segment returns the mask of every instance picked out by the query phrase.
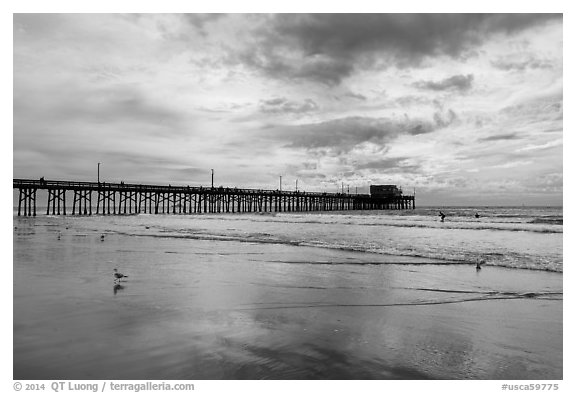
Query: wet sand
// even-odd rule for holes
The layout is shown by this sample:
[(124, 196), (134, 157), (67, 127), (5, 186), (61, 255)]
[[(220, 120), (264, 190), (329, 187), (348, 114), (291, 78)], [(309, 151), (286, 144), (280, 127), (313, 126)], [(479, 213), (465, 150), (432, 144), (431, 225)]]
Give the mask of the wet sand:
[[(536, 379), (562, 379), (562, 274), (485, 266), (479, 273), (472, 265), (421, 265), (422, 260), (284, 245), (109, 235), (102, 241), (97, 233), (80, 234), (64, 230), (59, 241), (54, 230), (23, 228), (14, 233), (14, 379)], [(111, 274), (114, 266), (130, 277), (116, 286)], [(382, 265), (387, 259), (406, 262), (400, 265)]]

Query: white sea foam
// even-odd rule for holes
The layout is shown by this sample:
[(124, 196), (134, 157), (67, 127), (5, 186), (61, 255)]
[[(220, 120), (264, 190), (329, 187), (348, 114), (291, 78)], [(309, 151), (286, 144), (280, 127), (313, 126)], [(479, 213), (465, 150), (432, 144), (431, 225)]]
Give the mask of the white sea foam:
[[(109, 231), (128, 236), (155, 236), (209, 240), (288, 244), (298, 246), (329, 248), (383, 255), (421, 257), (424, 263), (476, 263), (513, 268), (544, 270), (561, 272), (563, 268), (562, 243), (562, 208), (441, 208), (447, 216), (444, 223), (439, 221), (437, 208), (402, 210), (311, 213), (179, 215), (94, 216), (90, 217), (68, 216), (27, 218), (36, 225), (46, 225), (59, 220), (74, 220), (76, 232)], [(473, 217), (476, 212), (480, 213), (480, 218)]]

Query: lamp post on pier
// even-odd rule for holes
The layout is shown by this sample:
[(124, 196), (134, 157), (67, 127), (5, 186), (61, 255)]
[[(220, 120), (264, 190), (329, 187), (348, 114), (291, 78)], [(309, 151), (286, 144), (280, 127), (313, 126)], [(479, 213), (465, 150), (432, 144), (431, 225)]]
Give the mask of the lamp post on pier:
[(97, 174), (98, 183), (100, 183), (100, 176), (99, 178), (100, 171), (100, 167), (101, 163), (99, 161), (98, 164), (98, 176)]
[(214, 188), (214, 169), (211, 169), (211, 187)]

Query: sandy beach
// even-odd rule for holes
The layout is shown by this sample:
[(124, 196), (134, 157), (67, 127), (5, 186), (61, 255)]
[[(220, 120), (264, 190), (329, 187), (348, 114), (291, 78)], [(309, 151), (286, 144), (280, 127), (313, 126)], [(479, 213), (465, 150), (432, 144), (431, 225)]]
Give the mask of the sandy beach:
[[(98, 233), (80, 233), (62, 228), (61, 240), (56, 239), (56, 228), (20, 225), (14, 236), (14, 379), (540, 379), (562, 379), (562, 273), (485, 266), (480, 272), (473, 265), (411, 264), (414, 258), (376, 255), (347, 251), (262, 243), (107, 235), (103, 242)], [(129, 276), (124, 282), (113, 283), (112, 272), (115, 267)], [(385, 258), (404, 259), (405, 264), (383, 265)]]

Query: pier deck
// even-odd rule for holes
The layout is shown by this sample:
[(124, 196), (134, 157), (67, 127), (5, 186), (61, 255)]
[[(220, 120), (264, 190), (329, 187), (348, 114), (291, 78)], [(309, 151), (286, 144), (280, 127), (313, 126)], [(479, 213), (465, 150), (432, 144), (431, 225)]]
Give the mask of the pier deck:
[(96, 182), (59, 181), (49, 180), (13, 179), (13, 188), (19, 190), (18, 215), (33, 216), (37, 215), (36, 200), (38, 190), (46, 190), (48, 194), (46, 213), (54, 215), (67, 214), (66, 205), (66, 192), (73, 193), (72, 215), (112, 214), (116, 215), (145, 213), (152, 214), (242, 213), (247, 212), (297, 212), (320, 211), (401, 209), (415, 208), (415, 197), (411, 195), (402, 195), (390, 197), (377, 197), (365, 194), (328, 193), (255, 189), (244, 189), (224, 187), (200, 187), (161, 185)]

